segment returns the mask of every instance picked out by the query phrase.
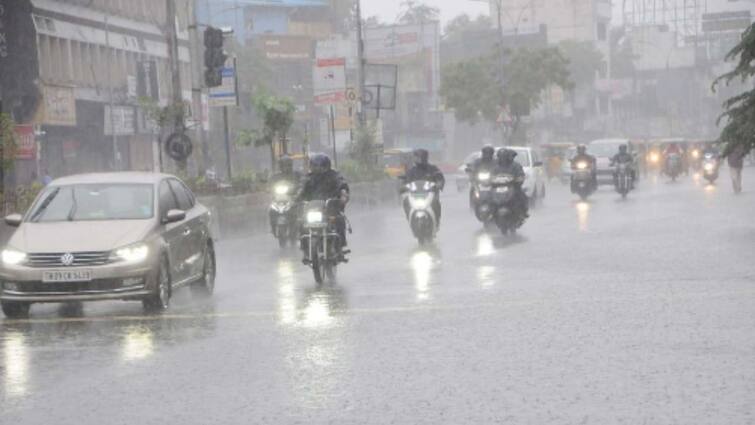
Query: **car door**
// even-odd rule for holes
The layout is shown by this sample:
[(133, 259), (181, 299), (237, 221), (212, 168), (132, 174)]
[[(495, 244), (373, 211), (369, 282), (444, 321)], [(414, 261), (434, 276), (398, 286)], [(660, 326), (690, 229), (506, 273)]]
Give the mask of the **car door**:
[[(186, 249), (186, 240), (190, 233), (185, 219), (184, 221), (173, 223), (164, 223), (162, 232), (163, 238), (167, 245), (167, 254), (171, 267), (171, 276), (173, 284), (182, 282), (189, 277), (186, 267), (188, 249)], [(167, 179), (161, 181), (158, 189), (159, 199), (160, 218), (162, 220), (166, 217), (168, 212), (179, 208), (177, 199)]]
[(202, 260), (207, 237), (206, 233), (205, 216), (204, 211), (198, 207), (192, 193), (183, 183), (176, 179), (170, 179), (169, 183), (176, 197), (178, 204), (178, 208), (186, 212), (185, 226), (189, 229), (184, 231), (185, 239), (187, 277), (192, 278), (198, 278), (202, 273), (203, 265)]

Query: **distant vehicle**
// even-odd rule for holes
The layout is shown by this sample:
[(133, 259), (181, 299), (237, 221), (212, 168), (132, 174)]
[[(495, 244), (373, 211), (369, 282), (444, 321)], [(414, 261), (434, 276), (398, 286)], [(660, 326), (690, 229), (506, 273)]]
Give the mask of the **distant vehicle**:
[(580, 160), (571, 164), (572, 169), (571, 182), (571, 192), (579, 195), (582, 201), (584, 201), (597, 190), (596, 184), (593, 177), (594, 169), (593, 165), (588, 161)]
[(631, 177), (632, 173), (629, 168), (629, 164), (625, 163), (617, 163), (615, 166), (615, 187), (617, 192), (625, 199), (632, 187), (632, 179)]
[(403, 190), (403, 202), (408, 213), (407, 216), (413, 234), (417, 239), (420, 245), (431, 243), (434, 239), (438, 231), (438, 219), (433, 209), (433, 204), (436, 200), (437, 193), (438, 189), (435, 182), (428, 181), (417, 181), (406, 184)]
[(572, 171), (571, 160), (575, 157), (577, 153), (577, 147), (573, 147), (566, 150), (563, 156), (560, 167), (561, 167), (560, 174), (560, 180), (563, 184), (567, 184), (571, 181)]
[(0, 274), (2, 289), (0, 300), (4, 314), (12, 319), (27, 316), (32, 303), (109, 300), (141, 300), (146, 311), (156, 312), (167, 309), (173, 290), (189, 285), (193, 292), (202, 296), (211, 295), (214, 289), (216, 266), (213, 242), (209, 232), (210, 212), (196, 201), (191, 191), (178, 179), (170, 175), (146, 173), (102, 173), (73, 176), (55, 180), (42, 191), (24, 217), (15, 213), (5, 218), (6, 224), (17, 228), (1, 255)]
[(302, 207), (301, 247), (304, 255), (303, 263), (312, 268), (314, 278), (317, 284), (323, 284), (326, 279), (332, 282), (336, 279), (337, 266), (341, 263), (347, 262), (343, 255), (346, 251), (342, 249), (339, 235), (336, 228), (336, 218), (343, 213), (336, 207), (339, 201), (335, 199), (325, 201), (318, 200), (306, 202)]
[[(630, 154), (635, 155), (636, 153), (633, 145), (629, 139), (613, 138), (615, 139), (601, 139), (590, 142), (587, 146), (587, 153), (596, 157), (597, 175), (598, 185), (614, 185), (614, 168), (611, 164), (611, 160), (619, 151), (619, 146), (623, 145), (627, 145)], [(631, 166), (636, 170), (636, 163)]]
[(389, 149), (384, 152), (383, 160), (386, 174), (393, 178), (397, 178), (405, 175), (408, 170), (413, 164), (413, 149), (409, 148), (397, 148), (393, 149)]
[(272, 200), (269, 213), (272, 217), (274, 234), (279, 243), (280, 248), (286, 248), (289, 243), (293, 244), (299, 239), (298, 228), (298, 218), (296, 212), (294, 199), (296, 188), (296, 182), (290, 181), (279, 181), (272, 187)]
[[(531, 147), (509, 146), (508, 149), (514, 150), (517, 154), (515, 161), (519, 163), (523, 168), (526, 175), (526, 179), (522, 188), (529, 198), (531, 203), (534, 204), (546, 197), (546, 172), (541, 158), (537, 149)], [(477, 159), (481, 157), (480, 151), (471, 154), (465, 159), (463, 164), (459, 167), (459, 171), (465, 174), (457, 177), (457, 187), (461, 190), (469, 186), (469, 177), (466, 171), (468, 165), (473, 163)], [(496, 152), (503, 148), (497, 147)]]
[(702, 163), (703, 176), (710, 184), (714, 184), (717, 179), (718, 179), (719, 175), (720, 162), (718, 156), (712, 153), (706, 153), (703, 158)]

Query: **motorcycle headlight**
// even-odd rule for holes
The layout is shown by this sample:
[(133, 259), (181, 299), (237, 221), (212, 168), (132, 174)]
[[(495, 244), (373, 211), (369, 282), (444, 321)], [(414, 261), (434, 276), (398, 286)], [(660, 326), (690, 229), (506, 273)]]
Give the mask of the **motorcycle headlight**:
[(26, 253), (9, 248), (2, 251), (2, 262), (7, 265), (17, 265), (23, 263), (27, 257)]
[(481, 172), (479, 173), (478, 174), (478, 180), (483, 181), (489, 181), (491, 176), (489, 172)]
[(700, 157), (700, 152), (697, 150), (693, 150), (692, 153), (692, 157), (696, 159)]
[(660, 158), (659, 154), (655, 153), (651, 153), (649, 156), (650, 161), (654, 163), (657, 163), (660, 159)]
[(706, 171), (711, 172), (715, 170), (715, 165), (711, 163), (708, 163), (704, 165), (705, 172)]
[(149, 247), (143, 243), (139, 243), (131, 245), (115, 250), (111, 256), (111, 260), (118, 261), (124, 261), (130, 263), (140, 263), (146, 260), (149, 254)]
[(274, 190), (276, 195), (284, 195), (288, 193), (290, 189), (289, 185), (284, 184), (280, 184), (275, 186)]
[(415, 207), (419, 209), (423, 209), (427, 208), (428, 204), (428, 199), (424, 198), (420, 198), (418, 199), (414, 199), (414, 201), (413, 202)]
[(585, 162), (578, 162), (576, 165), (577, 169), (582, 170), (584, 170), (588, 168), (588, 164)]
[(306, 215), (306, 221), (311, 224), (314, 223), (318, 223), (323, 222), (323, 213), (320, 211), (308, 211)]

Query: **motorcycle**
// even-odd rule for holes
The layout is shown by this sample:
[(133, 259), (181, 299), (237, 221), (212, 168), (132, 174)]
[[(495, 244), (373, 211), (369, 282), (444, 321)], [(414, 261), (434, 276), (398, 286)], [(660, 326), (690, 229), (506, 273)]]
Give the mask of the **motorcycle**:
[(573, 171), (572, 175), (571, 192), (578, 194), (583, 201), (587, 199), (596, 190), (594, 178), (593, 165), (585, 161), (580, 160), (572, 164)]
[(719, 169), (720, 165), (719, 160), (715, 154), (711, 153), (706, 153), (703, 158), (702, 163), (703, 177), (711, 184), (715, 183), (719, 176)]
[(681, 155), (677, 153), (670, 153), (666, 159), (666, 167), (665, 172), (674, 182), (682, 172), (682, 162)]
[(483, 221), (479, 214), (479, 207), (480, 201), (484, 193), (489, 192), (491, 188), (491, 172), (488, 170), (480, 170), (474, 178), (472, 189), (470, 195), (470, 207), (475, 214), (478, 220)]
[(343, 257), (347, 252), (341, 249), (341, 239), (337, 229), (337, 219), (345, 219), (336, 206), (337, 200), (333, 199), (326, 201), (312, 201), (304, 203), (302, 210), (303, 214), (301, 240), (301, 246), (304, 256), (303, 263), (312, 268), (315, 280), (318, 284), (322, 284), (326, 279), (334, 282), (338, 264), (348, 261)]
[(293, 243), (298, 238), (297, 227), (297, 221), (295, 211), (295, 204), (293, 198), (294, 187), (291, 183), (282, 181), (273, 186), (273, 199), (270, 208), (271, 224), (272, 222), (274, 235), (277, 239), (281, 248), (285, 248), (289, 242)]
[(701, 150), (698, 148), (692, 148), (689, 153), (689, 158), (690, 166), (693, 171), (697, 171), (701, 170), (703, 157)]
[(478, 219), (487, 225), (494, 223), (504, 235), (508, 233), (513, 233), (524, 223), (524, 219), (517, 213), (515, 180), (513, 176), (509, 174), (499, 174), (489, 179), (490, 183), (480, 188), (477, 212)]
[(614, 179), (616, 191), (625, 199), (627, 195), (632, 188), (632, 175), (629, 163), (617, 163), (614, 174)]
[(412, 232), (421, 245), (432, 242), (436, 235), (439, 229), (439, 224), (433, 206), (437, 196), (437, 186), (434, 182), (426, 181), (415, 181), (405, 185), (403, 192), (403, 204), (406, 211)]

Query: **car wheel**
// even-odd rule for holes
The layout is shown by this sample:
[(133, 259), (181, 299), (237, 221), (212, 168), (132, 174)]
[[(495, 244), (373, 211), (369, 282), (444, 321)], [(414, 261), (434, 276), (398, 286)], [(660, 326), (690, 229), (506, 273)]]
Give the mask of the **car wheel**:
[(202, 278), (191, 286), (192, 294), (196, 296), (204, 297), (208, 297), (212, 295), (214, 291), (216, 275), (216, 261), (214, 251), (212, 244), (208, 243), (205, 251), (203, 263), (203, 274)]
[(143, 306), (145, 310), (150, 313), (156, 313), (166, 310), (169, 306), (171, 294), (171, 278), (167, 258), (163, 257), (160, 263), (156, 278), (157, 280), (157, 284), (154, 293), (143, 300)]
[(5, 301), (1, 303), (2, 310), (5, 316), (10, 319), (17, 319), (28, 318), (30, 309), (30, 304), (21, 302), (7, 302)]

